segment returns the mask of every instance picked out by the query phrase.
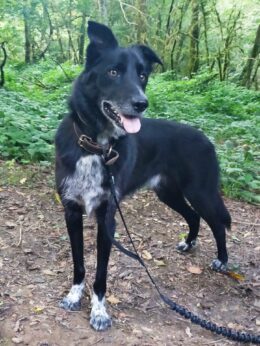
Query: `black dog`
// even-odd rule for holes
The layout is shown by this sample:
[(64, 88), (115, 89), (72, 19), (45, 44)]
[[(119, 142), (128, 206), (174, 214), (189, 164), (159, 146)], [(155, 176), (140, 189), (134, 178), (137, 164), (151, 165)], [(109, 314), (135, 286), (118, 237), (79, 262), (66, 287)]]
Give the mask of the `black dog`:
[(64, 308), (70, 310), (78, 310), (84, 286), (85, 270), (83, 260), (83, 234), (82, 213), (95, 214), (98, 226), (97, 243), (97, 267), (92, 304), (90, 325), (97, 330), (103, 330), (112, 324), (105, 307), (105, 300), (107, 268), (111, 247), (107, 232), (114, 236), (116, 206), (110, 192), (108, 175), (103, 158), (114, 162), (110, 167), (115, 178), (116, 192), (119, 200), (144, 185), (151, 187), (162, 201), (183, 216), (189, 226), (188, 238), (177, 246), (179, 251), (187, 251), (194, 246), (198, 234), (200, 217), (206, 221), (212, 230), (217, 243), (218, 257), (211, 263), (214, 270), (224, 270), (228, 259), (225, 236), (225, 229), (230, 227), (231, 220), (218, 191), (219, 171), (214, 147), (201, 132), (189, 126), (164, 120), (142, 119), (142, 115), (148, 106), (148, 102), (144, 92), (153, 64), (162, 62), (148, 46), (136, 45), (126, 48), (119, 47), (116, 39), (110, 29), (103, 25), (89, 21), (88, 32), (90, 42), (87, 52), (85, 69), (76, 81), (70, 102), (70, 114), (62, 121), (56, 136), (56, 177), (57, 187), (64, 206), (66, 223), (71, 243), (74, 266), (74, 278), (73, 285), (69, 293), (59, 304)]

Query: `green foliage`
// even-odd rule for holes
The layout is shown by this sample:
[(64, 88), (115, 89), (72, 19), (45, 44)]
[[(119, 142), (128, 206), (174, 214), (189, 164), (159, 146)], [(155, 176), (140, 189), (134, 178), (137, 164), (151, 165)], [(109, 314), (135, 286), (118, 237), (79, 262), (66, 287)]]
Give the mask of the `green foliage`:
[(79, 73), (80, 67), (68, 64), (63, 64), (62, 68), (50, 62), (43, 62), (36, 66), (22, 67), (13, 67), (7, 71), (7, 79), (6, 83), (9, 90), (0, 89), (0, 154), (2, 158), (9, 159), (13, 158), (24, 163), (34, 161), (49, 160), (53, 158), (53, 141), (55, 130), (60, 119), (66, 111), (66, 104), (72, 80)]
[(206, 73), (191, 80), (175, 81), (171, 81), (169, 77), (169, 72), (155, 77), (151, 80), (148, 92), (150, 103), (150, 109), (149, 113), (151, 117), (162, 117), (188, 123), (202, 130), (211, 140), (215, 144), (220, 162), (222, 177), (222, 185), (224, 193), (231, 197), (242, 198), (249, 201), (260, 202), (259, 192), (260, 188), (259, 171), (259, 167), (258, 163), (260, 158), (259, 142), (260, 134), (260, 97), (259, 93), (240, 88), (230, 83), (218, 82), (214, 80), (212, 75)]
[[(172, 81), (172, 73), (168, 72), (151, 78), (147, 91), (150, 103), (149, 116), (166, 118), (188, 123), (202, 130), (211, 140), (215, 144), (219, 158), (222, 175), (222, 187), (225, 194), (231, 197), (242, 198), (249, 201), (260, 202), (258, 193), (260, 188), (259, 173), (257, 169), (259, 160), (260, 96), (255, 92), (240, 88), (232, 84), (214, 81), (214, 75), (207, 73), (203, 74), (191, 80)], [(14, 159), (22, 163), (37, 162), (52, 162), (54, 154), (53, 138), (60, 119), (66, 111), (66, 101), (70, 92), (71, 84), (67, 79), (73, 79), (80, 71), (79, 67), (67, 64), (62, 66), (66, 74), (55, 63), (44, 62), (36, 66), (20, 67), (8, 70), (7, 79), (8, 90), (0, 89), (0, 158), (7, 160)], [(39, 86), (38, 80), (43, 83), (45, 87)]]

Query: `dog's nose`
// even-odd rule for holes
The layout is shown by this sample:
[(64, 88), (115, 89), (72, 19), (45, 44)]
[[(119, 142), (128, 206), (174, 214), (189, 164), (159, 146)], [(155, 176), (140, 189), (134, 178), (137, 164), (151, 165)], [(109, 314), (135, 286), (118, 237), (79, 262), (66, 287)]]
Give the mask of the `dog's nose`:
[(135, 99), (137, 100), (133, 100), (133, 102), (132, 102), (134, 110), (138, 112), (139, 113), (143, 112), (148, 106), (148, 102), (147, 99)]

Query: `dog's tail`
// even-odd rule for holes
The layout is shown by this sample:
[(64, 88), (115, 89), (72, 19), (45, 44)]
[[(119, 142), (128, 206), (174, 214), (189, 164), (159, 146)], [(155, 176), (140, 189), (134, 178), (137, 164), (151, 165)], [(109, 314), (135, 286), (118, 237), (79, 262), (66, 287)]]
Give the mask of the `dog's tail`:
[(231, 228), (231, 221), (232, 223), (231, 217), (221, 197), (220, 198), (220, 203), (218, 203), (218, 209), (217, 211), (221, 220), (227, 229), (230, 230)]

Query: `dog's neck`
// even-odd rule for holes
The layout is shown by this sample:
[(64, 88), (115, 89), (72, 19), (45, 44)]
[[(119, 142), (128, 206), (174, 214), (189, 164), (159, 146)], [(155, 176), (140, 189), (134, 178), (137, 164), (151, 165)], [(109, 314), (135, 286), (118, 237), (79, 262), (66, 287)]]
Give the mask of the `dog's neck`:
[(94, 141), (101, 145), (106, 145), (112, 142), (115, 143), (116, 140), (125, 135), (125, 132), (119, 128), (116, 127), (111, 123), (104, 118), (104, 123), (98, 122), (96, 121), (94, 127), (91, 123), (91, 117), (87, 123), (86, 118), (83, 114), (73, 111), (72, 116), (73, 120), (80, 132), (80, 134), (83, 134), (89, 137)]

